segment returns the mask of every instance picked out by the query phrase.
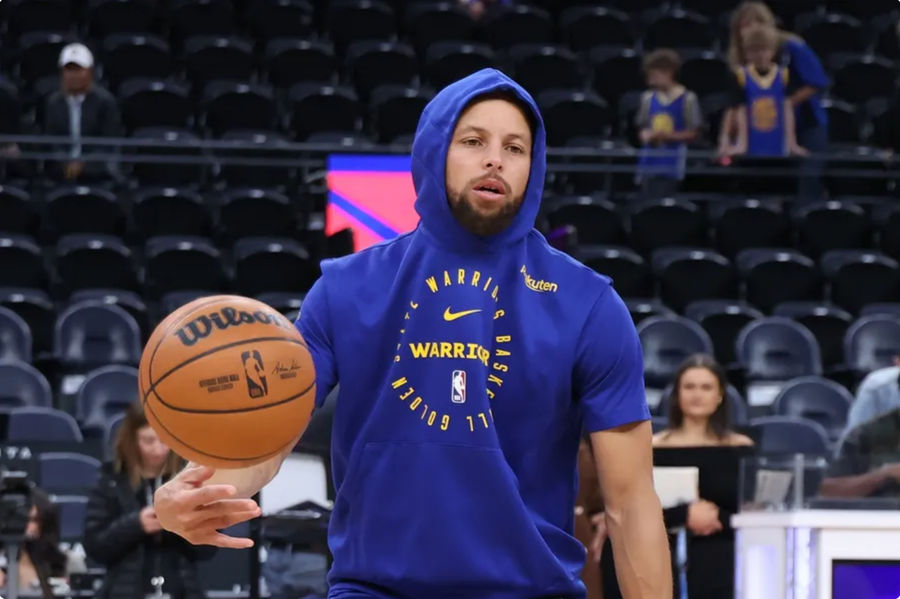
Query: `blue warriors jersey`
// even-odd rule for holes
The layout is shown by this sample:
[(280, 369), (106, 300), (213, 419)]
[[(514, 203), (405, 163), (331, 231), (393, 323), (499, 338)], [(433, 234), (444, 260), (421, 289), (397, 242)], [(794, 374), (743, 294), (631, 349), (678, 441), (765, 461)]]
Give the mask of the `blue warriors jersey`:
[(766, 76), (759, 75), (753, 66), (741, 68), (738, 72), (738, 81), (745, 90), (748, 133), (748, 145), (747, 154), (754, 156), (784, 156), (788, 154), (784, 105), (787, 96), (788, 70), (782, 67), (772, 68)]
[[(641, 348), (628, 310), (607, 279), (553, 248), (534, 227), (545, 178), (545, 130), (533, 98), (500, 71), (484, 69), (452, 84), (435, 96), (422, 113), (412, 148), (411, 160), (419, 223), (415, 231), (348, 256), (322, 262), (322, 275), (306, 296), (297, 325), (308, 344), (316, 370), (318, 405), (338, 382), (332, 438), (332, 471), (336, 495), (328, 536), (334, 563), (329, 573), (330, 599), (354, 597), (519, 599), (525, 597), (584, 598), (585, 590), (580, 578), (586, 551), (573, 535), (577, 480), (576, 459), (581, 432), (602, 430), (650, 418), (644, 392)], [(530, 176), (522, 204), (512, 223), (500, 233), (485, 238), (466, 231), (450, 212), (445, 184), (445, 165), (452, 132), (461, 112), (475, 97), (503, 89), (520, 97), (533, 112), (535, 125)]]
[[(687, 145), (682, 142), (671, 142), (662, 144), (645, 146), (645, 150), (651, 150), (642, 153), (639, 164), (641, 174), (649, 176), (659, 176), (680, 179), (684, 177), (684, 173)], [(654, 132), (672, 133), (678, 131), (683, 131), (687, 128), (686, 107), (687, 90), (683, 90), (678, 95), (671, 99), (667, 99), (657, 92), (648, 92), (650, 98), (643, 100), (648, 102), (648, 114), (650, 129)]]

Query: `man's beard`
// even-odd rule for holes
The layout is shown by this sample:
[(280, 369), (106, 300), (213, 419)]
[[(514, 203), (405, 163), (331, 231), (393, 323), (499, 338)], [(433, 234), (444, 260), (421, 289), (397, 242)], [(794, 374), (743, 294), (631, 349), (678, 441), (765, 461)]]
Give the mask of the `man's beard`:
[(513, 221), (523, 201), (523, 195), (505, 203), (496, 211), (489, 215), (484, 215), (477, 210), (470, 199), (466, 195), (470, 189), (467, 185), (466, 192), (458, 192), (448, 189), (448, 201), (452, 214), (465, 229), (476, 235), (485, 237), (497, 234), (506, 229)]

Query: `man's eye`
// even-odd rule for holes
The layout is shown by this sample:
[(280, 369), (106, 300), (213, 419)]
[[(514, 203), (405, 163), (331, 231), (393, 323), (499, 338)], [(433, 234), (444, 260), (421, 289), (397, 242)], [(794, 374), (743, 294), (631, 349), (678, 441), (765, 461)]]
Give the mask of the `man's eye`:
[(508, 147), (509, 151), (510, 151), (517, 154), (523, 153), (525, 151), (519, 146), (513, 145)]
[(480, 145), (481, 141), (475, 138), (470, 138), (462, 141), (463, 144), (466, 145), (473, 146)]

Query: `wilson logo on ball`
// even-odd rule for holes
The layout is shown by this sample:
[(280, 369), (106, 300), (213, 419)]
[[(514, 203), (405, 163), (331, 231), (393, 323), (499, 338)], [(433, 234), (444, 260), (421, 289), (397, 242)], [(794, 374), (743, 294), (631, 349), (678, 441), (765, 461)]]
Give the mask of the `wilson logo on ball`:
[(174, 332), (184, 346), (190, 346), (207, 337), (213, 332), (213, 327), (219, 330), (224, 330), (230, 327), (256, 323), (273, 324), (282, 328), (288, 328), (286, 319), (277, 314), (270, 314), (260, 311), (248, 312), (226, 307), (217, 312), (199, 316)]
[(262, 359), (259, 350), (251, 350), (242, 352), (241, 356), (244, 367), (248, 389), (248, 393), (250, 397), (255, 399), (265, 397), (268, 392), (268, 387)]

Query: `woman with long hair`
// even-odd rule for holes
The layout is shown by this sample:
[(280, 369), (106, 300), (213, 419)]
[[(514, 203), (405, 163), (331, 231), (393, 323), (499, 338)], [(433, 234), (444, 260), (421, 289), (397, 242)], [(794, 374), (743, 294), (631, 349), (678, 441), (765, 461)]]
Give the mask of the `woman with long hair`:
[[(60, 520), (59, 509), (41, 489), (33, 487), (29, 495), (30, 506), (23, 542), (18, 554), (18, 586), (20, 592), (41, 592), (41, 577), (45, 581), (51, 577), (65, 577), (68, 573), (69, 557), (59, 548), (60, 534)], [(7, 584), (8, 573), (0, 571), (0, 588)]]
[[(822, 94), (829, 86), (830, 82), (816, 53), (797, 35), (778, 28), (779, 49), (777, 62), (788, 68), (792, 91), (789, 99), (794, 108), (794, 120), (798, 145), (815, 154), (826, 151), (828, 146), (828, 118), (822, 103)], [(746, 1), (739, 5), (731, 15), (728, 54), (729, 67), (735, 71), (749, 63), (743, 51), (742, 34), (754, 25), (763, 25), (777, 29), (776, 18), (769, 6), (759, 1)], [(822, 167), (821, 160), (807, 159), (804, 175), (801, 179), (800, 194), (802, 198), (815, 199), (822, 194), (820, 179)], [(735, 109), (725, 110), (719, 137), (719, 149), (728, 147), (737, 127)]]
[(107, 574), (98, 596), (107, 599), (131, 599), (152, 594), (161, 586), (161, 591), (173, 599), (202, 599), (203, 595), (197, 578), (195, 561), (209, 555), (213, 549), (195, 547), (174, 534), (162, 530), (153, 507), (153, 492), (162, 484), (177, 473), (185, 462), (165, 445), (148, 423), (141, 402), (136, 402), (128, 408), (116, 438), (112, 463), (105, 464), (99, 481), (88, 502), (84, 544), (87, 555), (107, 567)]

